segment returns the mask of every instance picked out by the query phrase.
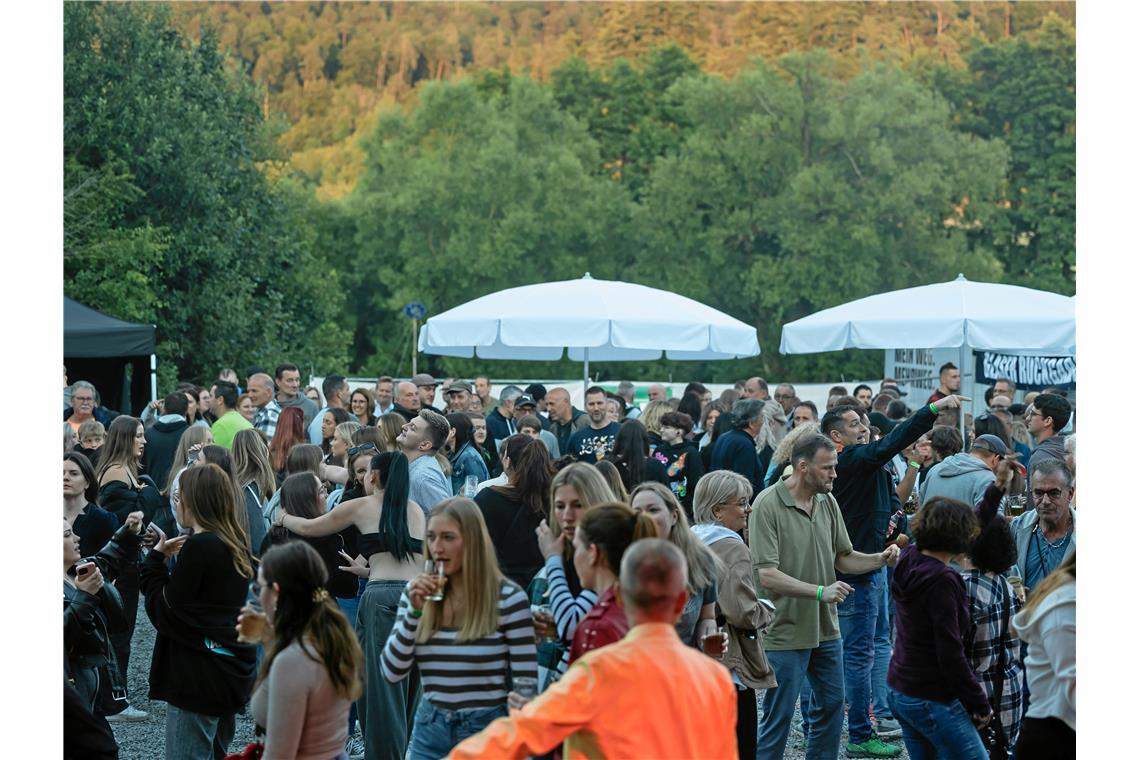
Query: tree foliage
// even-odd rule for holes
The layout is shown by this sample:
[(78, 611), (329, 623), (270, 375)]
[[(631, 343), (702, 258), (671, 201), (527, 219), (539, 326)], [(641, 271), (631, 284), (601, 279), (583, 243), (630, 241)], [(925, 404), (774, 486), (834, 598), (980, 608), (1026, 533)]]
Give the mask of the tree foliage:
[(209, 33), (192, 46), (170, 25), (167, 10), (159, 6), (78, 3), (65, 6), (65, 198), (66, 224), (65, 291), (75, 299), (113, 315), (157, 323), (159, 359), (185, 377), (211, 378), (221, 366), (242, 362), (278, 360), (286, 354), (299, 363), (346, 361), (345, 334), (328, 317), (338, 311), (342, 299), (334, 271), (313, 255), (306, 196), (284, 179), (269, 179), (260, 164), (277, 157), (277, 150), (266, 137), (253, 83), (230, 72)]
[[(872, 351), (783, 358), (777, 352), (781, 324), (817, 310), (876, 292), (966, 276), (1073, 293), (1075, 276), (1074, 213), (1075, 56), (1071, 6), (1061, 3), (462, 3), (226, 3), (165, 6), (68, 4), (65, 9), (65, 270), (67, 293), (117, 316), (159, 324), (160, 356), (186, 376), (206, 378), (221, 366), (293, 360), (308, 370), (398, 374), (410, 372), (410, 330), (399, 309), (418, 299), (434, 314), (507, 286), (583, 276), (629, 279), (694, 297), (758, 327), (765, 354), (758, 360), (687, 366), (683, 372), (714, 381), (760, 373), (805, 381), (875, 374), (882, 355)], [(676, 364), (627, 363), (592, 367), (608, 377), (668, 376)], [(575, 376), (574, 364), (501, 363), (495, 374)], [(472, 375), (484, 362), (420, 357), (437, 374)]]

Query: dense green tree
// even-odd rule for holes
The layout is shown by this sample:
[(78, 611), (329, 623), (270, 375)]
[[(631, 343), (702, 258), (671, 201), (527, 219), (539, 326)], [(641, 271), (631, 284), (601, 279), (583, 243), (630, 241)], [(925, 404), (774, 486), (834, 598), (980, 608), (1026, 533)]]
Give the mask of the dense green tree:
[[(209, 30), (192, 46), (171, 26), (164, 6), (72, 3), (65, 6), (64, 139), (69, 236), (65, 290), (76, 299), (119, 317), (152, 319), (158, 326), (159, 361), (186, 377), (209, 379), (223, 366), (244, 362), (269, 362), (288, 356), (300, 364), (333, 367), (346, 361), (345, 336), (331, 320), (341, 304), (336, 272), (314, 258), (304, 196), (285, 180), (268, 178), (260, 164), (278, 158), (266, 135), (255, 89), (249, 79), (228, 70)], [(98, 218), (80, 228), (75, 221), (84, 217)]]

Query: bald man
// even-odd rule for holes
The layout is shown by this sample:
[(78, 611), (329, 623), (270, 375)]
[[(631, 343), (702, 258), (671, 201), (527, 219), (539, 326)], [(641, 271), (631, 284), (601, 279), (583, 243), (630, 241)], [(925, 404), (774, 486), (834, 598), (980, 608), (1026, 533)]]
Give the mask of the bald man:
[(767, 400), (769, 397), (768, 385), (764, 379), (760, 377), (752, 377), (745, 381), (745, 385), (742, 394), (742, 398), (748, 399)]
[(247, 378), (247, 392), (257, 410), (253, 419), (253, 426), (264, 433), (269, 440), (273, 437), (282, 408), (274, 397), (275, 389), (273, 380), (267, 373), (256, 373)]
[(413, 382), (404, 381), (397, 384), (392, 411), (401, 415), (409, 422), (416, 418), (421, 407), (419, 394), (417, 386)]
[[(643, 539), (632, 543), (621, 561), (618, 597), (632, 628), (622, 640), (589, 652), (576, 661), (562, 678), (541, 695), (456, 746), (449, 758), (519, 758), (542, 755), (561, 745), (563, 757), (737, 759), (736, 734), (736, 691), (727, 669), (716, 660), (683, 643), (674, 629), (687, 603), (685, 558), (672, 543), (659, 539)], [(523, 699), (512, 691), (511, 702), (517, 706)]]
[(647, 390), (649, 401), (664, 401), (667, 397), (667, 391), (663, 384), (655, 383), (649, 386)]

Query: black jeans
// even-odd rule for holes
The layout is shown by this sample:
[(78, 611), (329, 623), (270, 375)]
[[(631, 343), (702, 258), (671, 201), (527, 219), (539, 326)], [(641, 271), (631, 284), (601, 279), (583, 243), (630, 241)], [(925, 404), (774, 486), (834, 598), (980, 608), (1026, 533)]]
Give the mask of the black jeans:
[[(135, 628), (139, 598), (139, 571), (137, 563), (131, 563), (121, 571), (115, 582), (115, 587), (121, 597), (127, 623), (127, 631), (110, 635), (110, 643), (118, 663), (122, 685), (126, 688), (131, 642)], [(99, 712), (105, 715), (114, 715), (125, 709), (130, 703), (125, 700), (115, 700), (111, 695), (108, 680), (104, 679), (100, 689), (99, 700)]]
[(737, 702), (737, 719), (736, 732), (738, 748), (738, 754), (740, 758), (755, 758), (757, 747), (758, 721), (757, 712), (757, 695), (755, 690), (748, 687), (742, 688), (736, 684)]
[(1043, 719), (1026, 717), (1021, 722), (1020, 733), (1014, 756), (1016, 760), (1070, 760), (1076, 757), (1075, 742), (1075, 731), (1058, 718), (1047, 718)]

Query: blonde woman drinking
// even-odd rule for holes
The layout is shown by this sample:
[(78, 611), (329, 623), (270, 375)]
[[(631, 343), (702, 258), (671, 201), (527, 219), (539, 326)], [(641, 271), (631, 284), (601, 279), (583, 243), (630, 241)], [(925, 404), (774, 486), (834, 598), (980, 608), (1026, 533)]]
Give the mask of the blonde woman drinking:
[(415, 665), (423, 680), (423, 697), (416, 712), (409, 751), (409, 760), (436, 760), (447, 755), (458, 742), (481, 731), (493, 720), (507, 715), (508, 692), (522, 689), (521, 679), (537, 680), (534, 630), (527, 597), (518, 585), (502, 576), (480, 510), (469, 498), (453, 497), (433, 506), (425, 538), (429, 559), (442, 566), (443, 583), (434, 572), (420, 575), (408, 584), (400, 600), (396, 626), (387, 640), (381, 662), (384, 676), (393, 684), (407, 678)]

